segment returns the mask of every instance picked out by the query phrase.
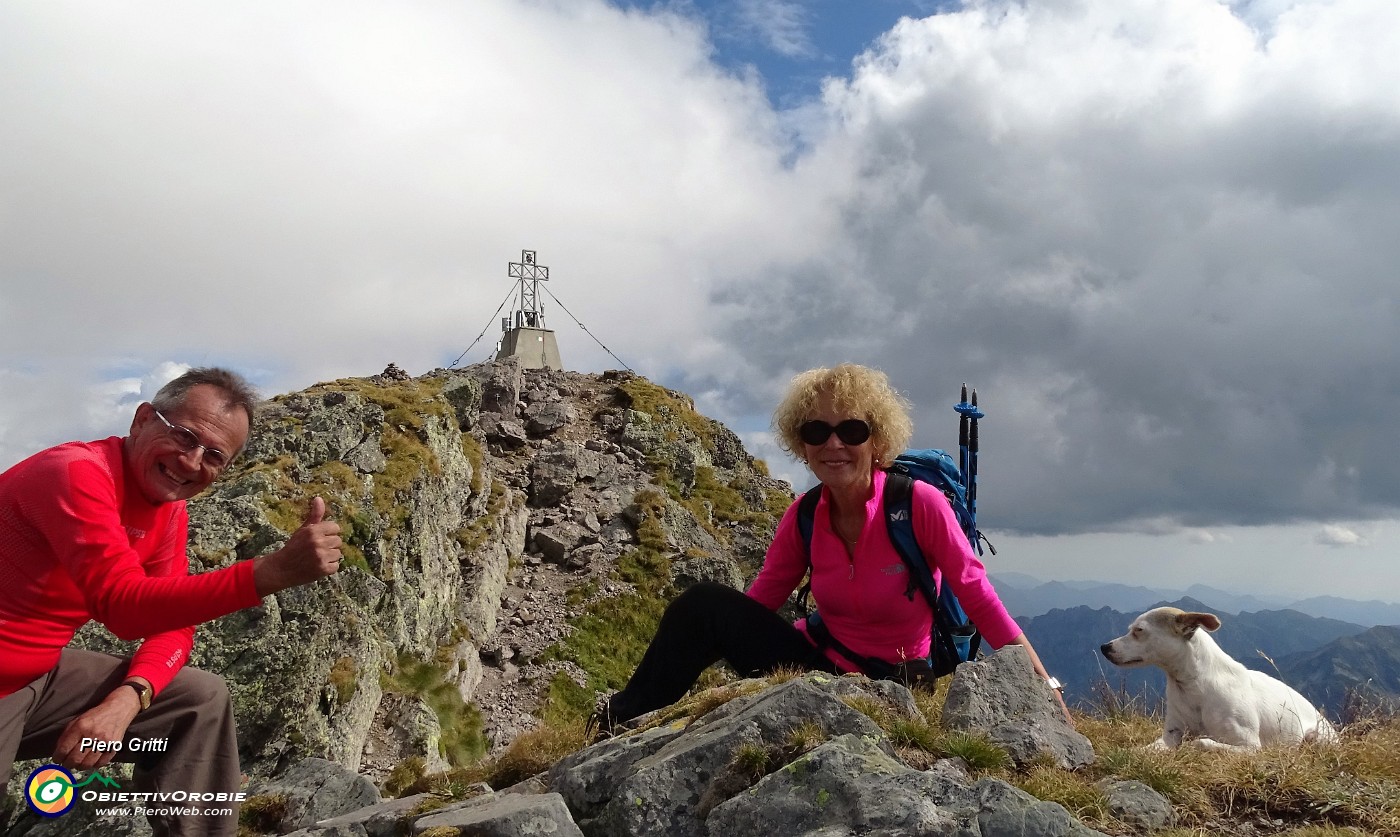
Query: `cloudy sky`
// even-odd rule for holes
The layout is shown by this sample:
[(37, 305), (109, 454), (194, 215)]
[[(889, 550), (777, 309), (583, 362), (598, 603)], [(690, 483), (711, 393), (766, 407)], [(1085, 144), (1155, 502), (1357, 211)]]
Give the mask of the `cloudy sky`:
[[(536, 249), (558, 300), (631, 368), (690, 394), (799, 484), (806, 478), (764, 442), (768, 414), (793, 372), (848, 360), (882, 367), (916, 405), (919, 446), (955, 445), (958, 384), (976, 385), (984, 408), (981, 519), (1001, 551), (990, 565), (1040, 576), (1400, 601), (1400, 458), (1393, 446), (1400, 396), (1400, 6), (1393, 0), (974, 0), (963, 2), (808, 0), (489, 0), (188, 3), (15, 0), (0, 7), (0, 467), (54, 442), (124, 432), (132, 407), (185, 365), (224, 364), (246, 371), (269, 395), (395, 363), (415, 374), (450, 364), (486, 329), (462, 364), (490, 357), (509, 262)], [(618, 365), (549, 297), (545, 309), (568, 367), (593, 372)]]

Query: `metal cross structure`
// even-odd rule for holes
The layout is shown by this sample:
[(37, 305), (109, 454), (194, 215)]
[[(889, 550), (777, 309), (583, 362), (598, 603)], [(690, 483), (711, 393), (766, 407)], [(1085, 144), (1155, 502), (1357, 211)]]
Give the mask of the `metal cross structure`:
[(509, 319), (503, 320), (502, 331), (508, 331), (512, 328), (545, 328), (543, 308), (539, 298), (539, 282), (548, 280), (549, 267), (537, 265), (535, 251), (523, 250), (521, 262), (510, 262), (508, 267), (509, 277), (518, 280), (519, 298), (519, 305), (514, 314), (514, 323), (512, 327)]
[(563, 368), (554, 332), (545, 326), (539, 283), (548, 280), (549, 268), (537, 264), (535, 251), (523, 249), (521, 262), (509, 262), (509, 276), (518, 281), (518, 307), (511, 317), (502, 318), (502, 334), (497, 351), (497, 359), (508, 357), (518, 358), (524, 369), (545, 368), (558, 370)]

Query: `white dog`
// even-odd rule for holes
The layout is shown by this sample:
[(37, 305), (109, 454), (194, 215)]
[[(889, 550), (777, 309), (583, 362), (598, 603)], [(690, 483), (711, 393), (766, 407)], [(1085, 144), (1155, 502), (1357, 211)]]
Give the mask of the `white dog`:
[(1284, 683), (1261, 672), (1250, 670), (1221, 650), (1207, 632), (1219, 629), (1221, 620), (1209, 613), (1188, 613), (1174, 607), (1159, 607), (1137, 617), (1127, 634), (1101, 646), (1101, 652), (1113, 664), (1126, 667), (1156, 665), (1167, 674), (1165, 730), (1152, 747), (1166, 749), (1179, 747), (1186, 736), (1196, 737), (1195, 744), (1212, 750), (1253, 750), (1270, 745), (1296, 745), (1305, 740), (1336, 741), (1338, 735), (1330, 724), (1304, 697)]

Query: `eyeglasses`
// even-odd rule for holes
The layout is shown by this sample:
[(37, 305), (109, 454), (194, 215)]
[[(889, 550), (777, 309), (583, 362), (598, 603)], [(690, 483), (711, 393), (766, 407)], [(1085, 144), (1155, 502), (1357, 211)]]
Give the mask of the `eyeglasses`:
[(165, 424), (168, 429), (170, 437), (176, 441), (183, 451), (188, 452), (198, 449), (202, 450), (201, 464), (217, 473), (226, 468), (230, 461), (230, 457), (218, 449), (209, 447), (201, 443), (198, 436), (192, 431), (182, 426), (170, 423), (158, 410), (153, 409), (154, 414)]
[(834, 432), (845, 445), (856, 446), (863, 444), (870, 438), (871, 428), (867, 422), (856, 419), (847, 419), (834, 426), (824, 421), (814, 420), (803, 423), (799, 428), (799, 435), (803, 442), (809, 445), (815, 446), (824, 445)]

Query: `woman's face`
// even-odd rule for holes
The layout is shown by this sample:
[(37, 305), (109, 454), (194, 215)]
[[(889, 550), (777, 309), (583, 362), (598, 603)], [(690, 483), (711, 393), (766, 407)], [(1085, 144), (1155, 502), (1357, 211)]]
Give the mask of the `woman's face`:
[[(853, 444), (843, 441), (839, 433), (833, 432), (820, 444), (811, 444), (804, 440), (803, 445), (805, 458), (811, 471), (826, 486), (833, 489), (864, 490), (870, 485), (873, 472), (873, 451), (869, 439)], [(834, 428), (850, 420), (865, 422), (865, 417), (836, 407), (829, 395), (822, 394), (803, 422), (822, 422)]]

